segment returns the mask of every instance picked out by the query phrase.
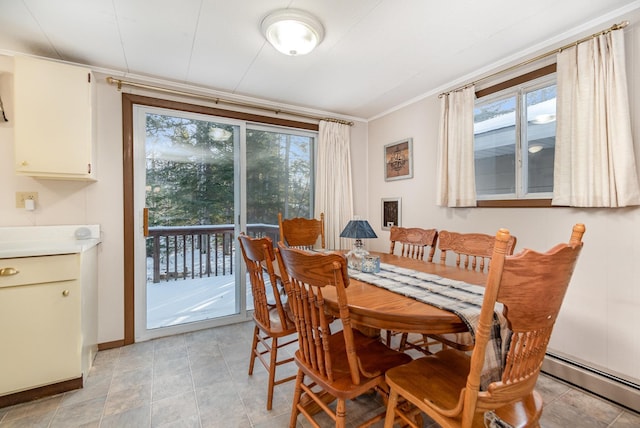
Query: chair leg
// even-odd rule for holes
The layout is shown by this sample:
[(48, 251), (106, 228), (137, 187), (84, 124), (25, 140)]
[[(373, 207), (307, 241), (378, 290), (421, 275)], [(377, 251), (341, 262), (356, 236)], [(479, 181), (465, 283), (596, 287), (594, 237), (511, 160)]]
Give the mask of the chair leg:
[(428, 336), (425, 334), (423, 334), (422, 337), (422, 347), (423, 351), (421, 351), (427, 355), (431, 354), (430, 349), (430, 344)]
[(299, 413), (298, 406), (300, 405), (300, 401), (302, 393), (302, 383), (304, 379), (304, 373), (299, 369), (297, 374), (293, 400), (289, 428), (296, 428), (297, 422), (297, 418)]
[(391, 388), (388, 398), (386, 414), (384, 421), (384, 428), (392, 428), (396, 422), (400, 424), (401, 427), (419, 428), (423, 427), (424, 423), (421, 411), (403, 398), (401, 399), (398, 393)]
[(336, 411), (335, 413), (336, 419), (336, 423), (335, 427), (338, 428), (345, 428), (346, 424), (346, 401), (343, 399), (338, 399), (336, 407)]
[(390, 348), (391, 347), (392, 331), (390, 330), (386, 330), (386, 346)]
[(426, 355), (430, 355), (432, 354), (429, 348), (430, 344), (435, 344), (435, 341), (430, 343), (427, 335), (423, 334), (422, 337), (422, 341), (417, 343), (409, 342), (408, 337), (408, 333), (402, 333), (401, 341), (398, 350), (403, 352), (410, 348), (418, 350)]
[(267, 411), (272, 409), (273, 394), (275, 382), (275, 375), (277, 358), (278, 346), (278, 339), (275, 337), (273, 337), (271, 343), (271, 349), (270, 362), (268, 370), (269, 374), (268, 385)]
[(254, 365), (257, 352), (258, 352), (257, 346), (258, 342), (258, 338), (260, 333), (258, 326), (254, 326), (253, 341), (251, 351), (249, 369), (248, 374), (251, 375), (253, 374)]
[(399, 351), (404, 352), (406, 349), (407, 345), (406, 345), (408, 338), (408, 333), (402, 333), (400, 343), (398, 349)]
[(392, 428), (394, 423), (395, 417), (395, 410), (398, 400), (398, 393), (391, 389), (388, 399), (387, 406), (387, 410), (385, 419), (384, 424), (384, 428)]

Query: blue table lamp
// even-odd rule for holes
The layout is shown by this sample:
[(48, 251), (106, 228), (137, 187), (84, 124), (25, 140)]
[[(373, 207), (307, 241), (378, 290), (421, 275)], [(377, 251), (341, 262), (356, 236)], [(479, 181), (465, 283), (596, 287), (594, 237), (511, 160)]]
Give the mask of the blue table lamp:
[(354, 219), (349, 222), (339, 236), (343, 238), (350, 238), (355, 239), (354, 248), (346, 255), (349, 268), (361, 270), (364, 257), (370, 254), (363, 247), (362, 239), (377, 238), (377, 236), (367, 220)]

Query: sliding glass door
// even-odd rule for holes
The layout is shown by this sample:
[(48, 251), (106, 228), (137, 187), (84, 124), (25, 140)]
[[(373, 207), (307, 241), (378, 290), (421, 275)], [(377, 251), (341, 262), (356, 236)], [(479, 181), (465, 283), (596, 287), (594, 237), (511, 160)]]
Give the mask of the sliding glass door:
[(238, 210), (239, 202), (238, 171), (241, 135), (245, 131), (242, 123), (171, 110), (137, 106), (134, 110), (135, 124), (134, 132), (135, 178), (134, 203), (142, 225), (136, 244), (136, 341), (218, 324), (220, 319), (244, 319), (244, 282), (240, 281), (235, 253), (235, 232), (239, 226)]
[(246, 320), (253, 304), (236, 239), (238, 232), (243, 231), (253, 236), (270, 236), (276, 243), (279, 235), (276, 215), (281, 211), (287, 216), (312, 216), (312, 184), (315, 134), (288, 129), (249, 124), (242, 121), (160, 108), (135, 105), (134, 113), (134, 209), (139, 230), (135, 239), (135, 331), (136, 341)]

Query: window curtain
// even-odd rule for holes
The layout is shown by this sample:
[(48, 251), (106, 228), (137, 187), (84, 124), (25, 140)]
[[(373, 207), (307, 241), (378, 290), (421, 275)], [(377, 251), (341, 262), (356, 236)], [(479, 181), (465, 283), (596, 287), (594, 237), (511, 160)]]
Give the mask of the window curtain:
[(467, 207), (476, 206), (475, 174), (474, 157), (474, 131), (473, 126), (475, 94), (475, 86), (472, 85), (461, 90), (446, 94), (441, 97), (441, 109), (438, 152), (438, 175), (437, 204), (441, 206), (454, 207)]
[(315, 187), (315, 214), (317, 219), (322, 211), (325, 216), (325, 234), (326, 248), (330, 249), (349, 248), (351, 244), (346, 239), (338, 237), (353, 215), (352, 183), (350, 145), (350, 125), (327, 121), (319, 121), (319, 131)]
[(637, 175), (631, 129), (625, 64), (624, 35), (622, 30), (615, 30), (562, 51), (557, 57), (557, 118), (553, 205), (581, 207), (621, 207), (640, 204), (640, 192)]

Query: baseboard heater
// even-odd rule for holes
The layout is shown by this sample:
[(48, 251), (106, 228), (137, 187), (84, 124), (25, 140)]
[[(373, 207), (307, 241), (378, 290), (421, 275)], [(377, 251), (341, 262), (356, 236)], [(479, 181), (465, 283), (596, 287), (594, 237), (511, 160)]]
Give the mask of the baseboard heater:
[(542, 367), (543, 372), (627, 408), (640, 413), (640, 385), (605, 372), (555, 354), (547, 353), (544, 361)]

